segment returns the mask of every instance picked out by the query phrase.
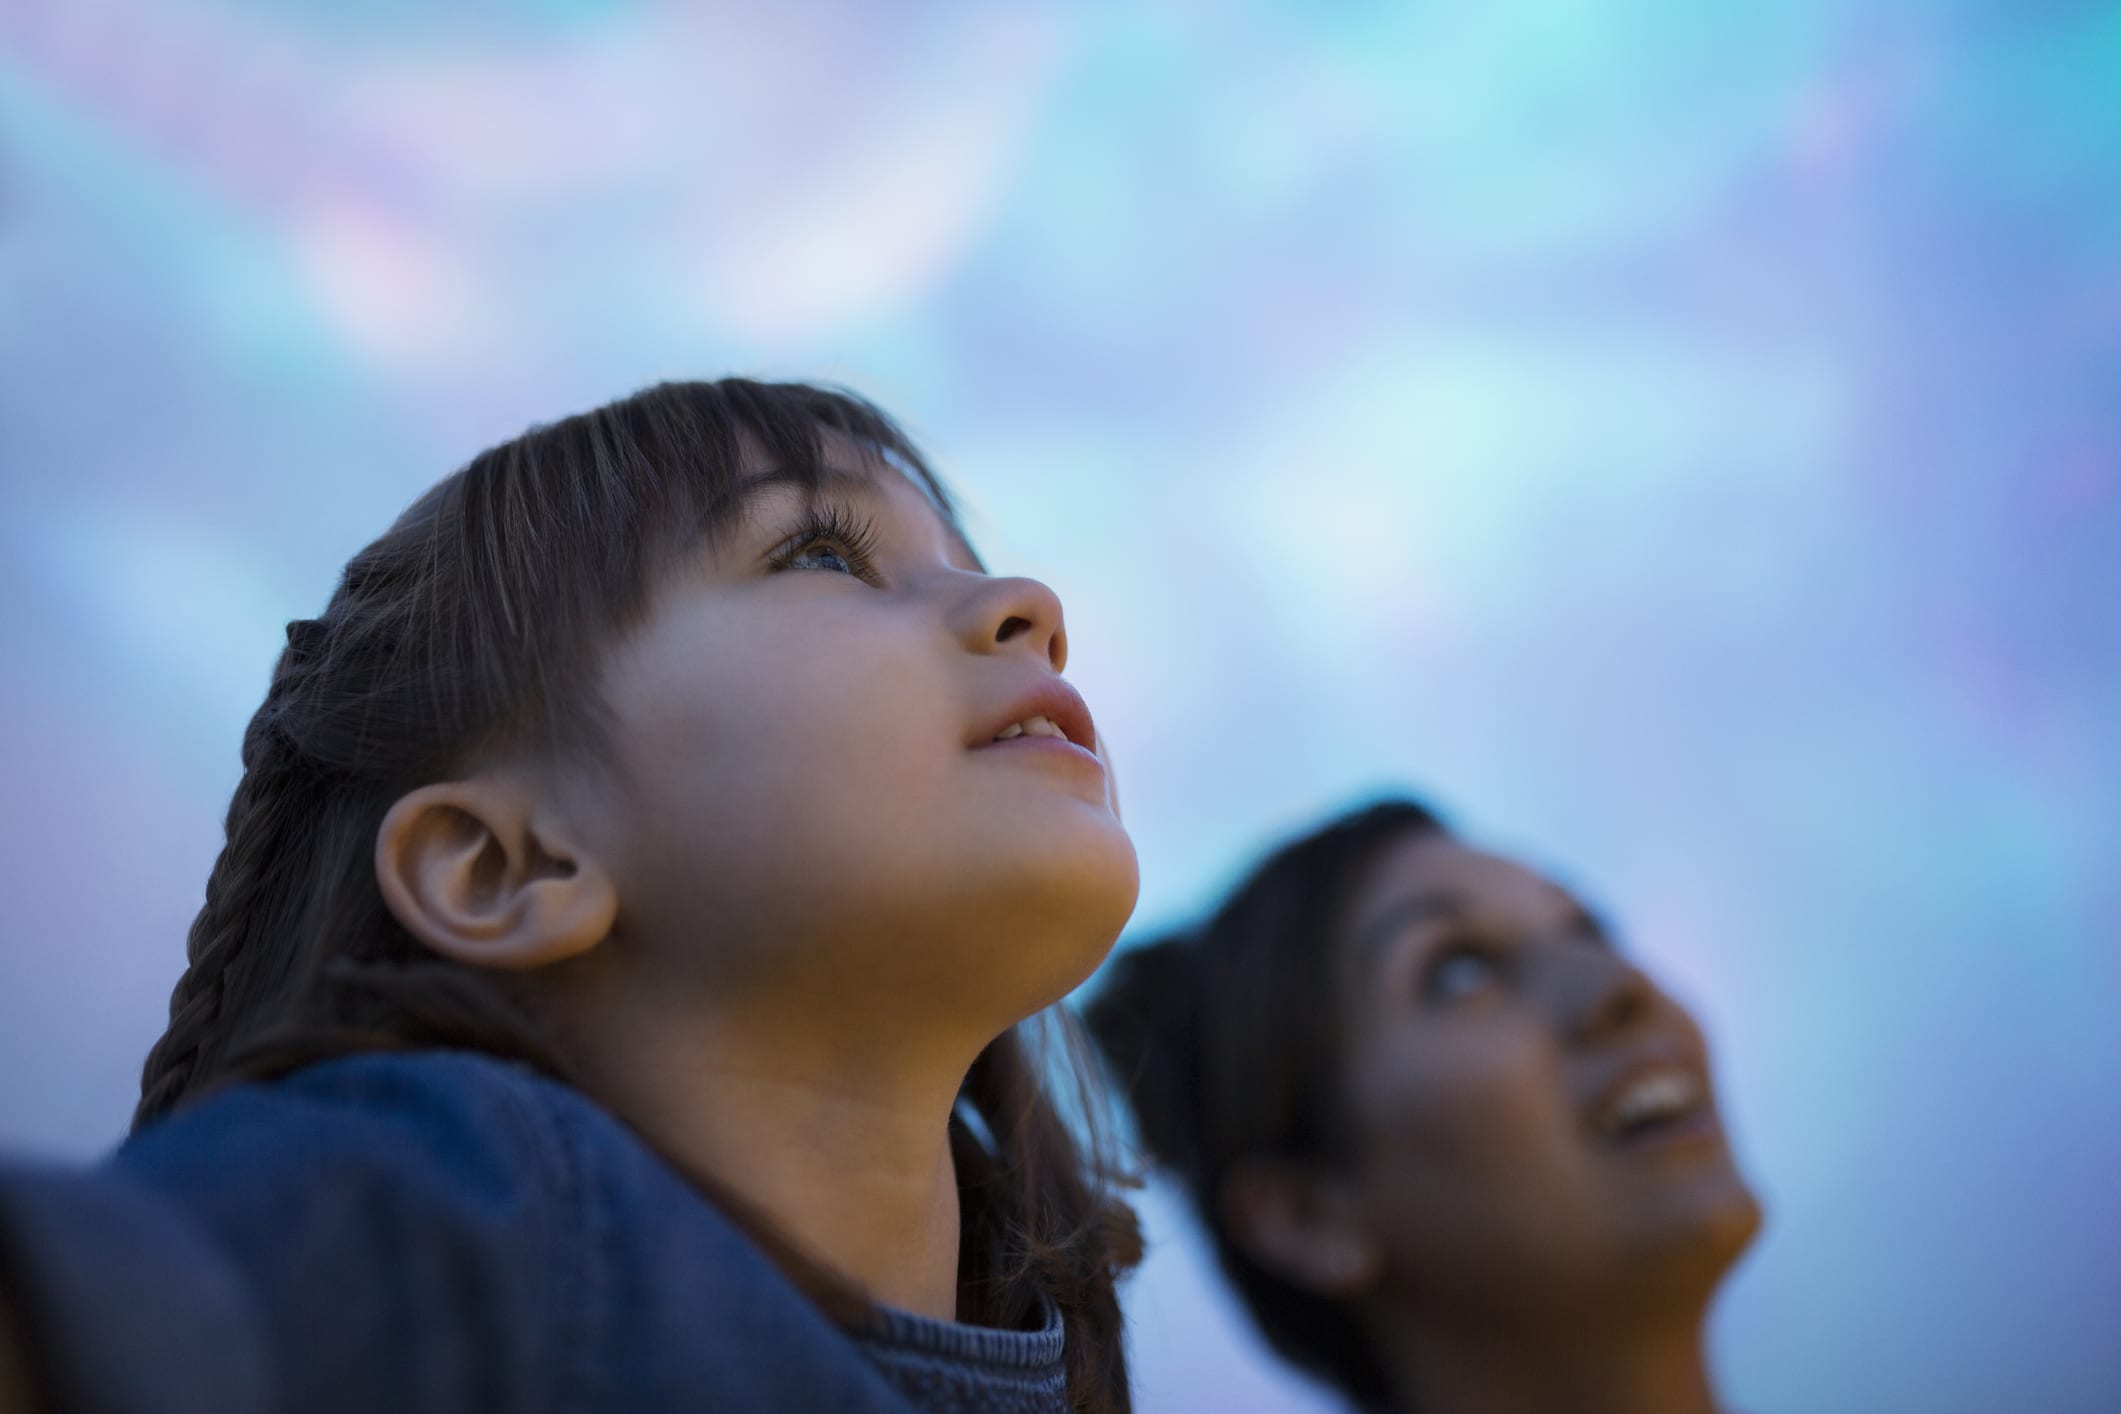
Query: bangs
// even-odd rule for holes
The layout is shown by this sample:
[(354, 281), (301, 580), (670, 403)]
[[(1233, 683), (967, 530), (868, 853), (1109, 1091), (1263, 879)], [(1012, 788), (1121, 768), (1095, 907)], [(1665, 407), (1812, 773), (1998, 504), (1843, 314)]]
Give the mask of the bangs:
[[(913, 484), (949, 528), (963, 537), (953, 502), (916, 447), (887, 414), (851, 392), (800, 384), (766, 384), (726, 379), (718, 383), (664, 384), (589, 416), (612, 424), (607, 434), (638, 449), (648, 479), (662, 483), (650, 497), (662, 501), (658, 550), (681, 552), (686, 534), (718, 540), (739, 521), (759, 476), (796, 488), (810, 501), (847, 476), (895, 472)], [(859, 463), (851, 466), (833, 457), (827, 443), (836, 435), (852, 446)], [(654, 538), (659, 526), (641, 525), (638, 530)]]

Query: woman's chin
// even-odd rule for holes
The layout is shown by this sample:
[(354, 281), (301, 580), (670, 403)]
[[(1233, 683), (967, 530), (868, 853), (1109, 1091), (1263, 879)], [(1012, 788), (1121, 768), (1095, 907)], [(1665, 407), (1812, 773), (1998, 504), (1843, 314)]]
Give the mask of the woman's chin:
[(1764, 1214), (1760, 1202), (1734, 1169), (1725, 1176), (1724, 1182), (1686, 1194), (1681, 1202), (1638, 1227), (1629, 1245), (1634, 1251), (1626, 1264), (1640, 1272), (1658, 1272), (1677, 1288), (1709, 1296), (1745, 1253), (1761, 1229)]
[(1725, 1226), (1719, 1230), (1725, 1254), (1724, 1265), (1726, 1269), (1738, 1261), (1757, 1238), (1764, 1224), (1764, 1210), (1760, 1201), (1752, 1191), (1741, 1184), (1741, 1198), (1734, 1201)]

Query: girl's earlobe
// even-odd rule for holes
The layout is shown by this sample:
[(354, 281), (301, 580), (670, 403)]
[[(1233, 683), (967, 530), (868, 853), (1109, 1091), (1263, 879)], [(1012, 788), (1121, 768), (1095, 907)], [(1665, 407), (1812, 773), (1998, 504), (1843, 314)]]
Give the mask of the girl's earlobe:
[(403, 927), (438, 955), (468, 965), (517, 971), (539, 968), (588, 952), (609, 936), (617, 911), (616, 889), (608, 872), (594, 859), (561, 838), (555, 820), (538, 818), (540, 801), (526, 783), (485, 777), (422, 786), (397, 800), (378, 829), (375, 852), (376, 880), (388, 909)]

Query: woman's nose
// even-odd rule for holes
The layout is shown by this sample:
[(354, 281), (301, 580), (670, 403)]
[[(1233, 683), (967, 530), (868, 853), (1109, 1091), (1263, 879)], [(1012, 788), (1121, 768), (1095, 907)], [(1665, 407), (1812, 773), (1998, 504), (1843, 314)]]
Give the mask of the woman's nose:
[(1572, 1040), (1585, 1044), (1597, 1044), (1641, 1025), (1652, 1015), (1657, 997), (1655, 986), (1638, 967), (1606, 946), (1573, 940), (1555, 944), (1563, 976), (1558, 990), (1564, 1025)]

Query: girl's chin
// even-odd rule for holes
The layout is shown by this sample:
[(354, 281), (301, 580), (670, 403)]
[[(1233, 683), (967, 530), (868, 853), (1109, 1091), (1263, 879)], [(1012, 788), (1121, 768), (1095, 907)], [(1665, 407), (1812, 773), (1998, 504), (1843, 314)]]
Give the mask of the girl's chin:
[(996, 819), (972, 826), (964, 857), (966, 867), (1009, 889), (1020, 890), (1034, 898), (1039, 911), (1113, 920), (1114, 935), (1132, 913), (1139, 887), (1139, 864), (1130, 835), (1102, 803), (1063, 799), (1059, 809), (1020, 809), (1000, 812)]

